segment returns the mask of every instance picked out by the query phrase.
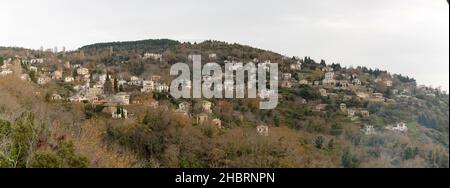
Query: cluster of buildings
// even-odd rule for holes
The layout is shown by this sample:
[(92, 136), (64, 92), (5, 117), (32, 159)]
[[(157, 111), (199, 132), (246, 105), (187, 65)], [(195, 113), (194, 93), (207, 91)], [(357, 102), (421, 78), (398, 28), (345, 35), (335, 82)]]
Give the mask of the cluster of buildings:
[(152, 53), (145, 53), (142, 58), (145, 59), (149, 59), (154, 60), (161, 61), (163, 60), (163, 56), (162, 54)]
[(0, 67), (0, 76), (5, 76), (13, 74), (13, 71), (8, 67), (11, 66), (12, 60), (11, 58), (8, 59), (3, 61), (3, 65), (1, 66)]
[[(109, 81), (113, 88), (129, 86), (139, 88), (140, 94), (169, 92), (170, 86), (161, 81), (161, 77), (157, 75), (153, 75), (150, 79), (146, 79), (136, 76), (132, 76), (127, 79), (114, 79), (111, 75), (105, 74), (93, 73), (87, 68), (80, 65), (71, 65), (69, 61), (61, 62), (63, 69), (51, 70), (40, 65), (44, 63), (46, 59), (40, 58), (33, 58), (29, 59), (21, 59), (21, 63), (27, 66), (30, 72), (36, 72), (38, 76), (35, 81), (41, 85), (45, 85), (53, 80), (57, 80), (68, 84), (73, 82), (73, 89), (76, 93), (73, 96), (65, 98), (57, 94), (52, 94), (51, 99), (57, 101), (66, 100), (72, 102), (83, 102), (87, 101), (95, 105), (103, 105), (107, 106), (108, 111), (113, 119), (124, 119), (128, 118), (128, 111), (124, 108), (132, 103), (130, 93), (116, 91), (112, 93), (106, 92), (105, 84)], [(340, 71), (335, 71), (332, 67), (326, 66), (321, 69), (323, 76), (318, 80), (309, 80), (293, 74), (303, 69), (302, 61), (297, 61), (288, 65), (290, 72), (281, 73), (281, 82), (280, 86), (283, 88), (292, 88), (297, 85), (308, 85), (319, 90), (321, 96), (333, 98), (343, 97), (345, 102), (355, 97), (364, 100), (385, 102), (386, 98), (383, 94), (374, 92), (368, 83), (361, 80), (359, 75), (355, 73), (344, 73)], [(178, 107), (174, 112), (182, 115), (192, 117), (197, 124), (202, 124), (209, 123), (221, 128), (222, 124), (220, 119), (214, 117), (211, 109), (213, 105), (210, 101), (203, 100), (194, 104), (201, 110), (194, 112), (191, 102), (181, 102)], [(339, 105), (340, 111), (348, 116), (353, 122), (361, 118), (370, 118), (370, 113), (366, 109), (354, 108), (349, 108), (343, 103)], [(373, 82), (384, 84), (385, 87), (392, 89), (392, 93), (398, 96), (407, 96), (412, 92), (406, 89), (400, 90), (393, 88), (394, 84), (392, 80), (387, 78), (377, 78)], [(225, 81), (223, 86), (226, 91), (244, 90), (248, 87), (253, 87), (245, 84), (240, 85), (229, 81)], [(12, 74), (12, 71), (8, 67), (12, 60), (8, 58), (0, 68), (0, 76)], [(150, 60), (163, 61), (163, 55), (156, 53), (145, 53), (141, 58)], [(385, 128), (388, 130), (402, 132), (406, 132), (408, 127), (403, 123), (399, 123)], [(272, 90), (267, 89), (259, 92), (258, 96), (263, 99), (279, 94)], [(429, 87), (420, 86), (416, 89), (423, 92), (428, 96), (435, 96), (436, 90)], [(327, 110), (328, 104), (314, 104), (313, 111), (318, 112), (323, 112)], [(213, 83), (222, 78), (216, 78), (209, 76), (203, 76), (202, 79), (203, 84)], [(262, 125), (257, 127), (258, 134), (264, 136), (268, 135), (268, 126)], [(375, 127), (368, 125), (363, 128), (365, 135), (375, 134)], [(236, 59), (230, 58), (224, 63), (233, 63), (237, 66), (230, 66), (229, 69), (235, 72), (238, 68)], [(256, 59), (252, 60), (268, 69), (271, 62), (270, 60), (262, 61)], [(349, 94), (341, 95), (334, 93), (337, 90), (348, 90), (354, 93), (355, 96)], [(187, 79), (180, 84), (187, 88), (192, 88), (191, 80)], [(212, 53), (207, 56), (211, 59), (217, 59), (217, 54)], [(151, 103), (150, 106), (156, 107), (160, 104)], [(22, 78), (29, 80), (28, 73)], [(302, 98), (302, 104), (307, 104), (306, 100)], [(248, 80), (257, 79), (254, 77), (249, 77)], [(191, 55), (187, 58), (192, 60), (193, 56)], [(137, 99), (135, 104), (141, 104)]]
[[(405, 122), (399, 122), (393, 125), (390, 125), (385, 127), (385, 130), (397, 133), (404, 133), (408, 132), (408, 128)], [(368, 136), (377, 134), (376, 128), (372, 125), (364, 125), (362, 129), (361, 130), (364, 134), (364, 135)]]

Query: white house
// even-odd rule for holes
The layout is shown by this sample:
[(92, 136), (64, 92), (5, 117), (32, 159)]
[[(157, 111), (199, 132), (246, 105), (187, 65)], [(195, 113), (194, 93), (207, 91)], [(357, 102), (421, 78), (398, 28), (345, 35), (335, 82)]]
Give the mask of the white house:
[(281, 87), (284, 88), (292, 88), (293, 86), (293, 85), (290, 81), (284, 80), (283, 82), (282, 80)]
[(365, 125), (363, 129), (362, 128), (363, 133), (367, 136), (376, 134), (376, 132), (374, 126), (370, 125)]
[(5, 76), (13, 74), (13, 73), (14, 72), (9, 69), (4, 69), (0, 71), (0, 76)]
[(142, 82), (142, 80), (140, 80), (140, 78), (136, 76), (131, 76), (130, 79), (129, 85), (140, 86), (141, 86)]
[(41, 76), (43, 77), (39, 77), (37, 81), (38, 84), (41, 85), (47, 84), (47, 83), (51, 81), (51, 78), (46, 76)]
[(69, 83), (74, 81), (74, 78), (71, 76), (66, 77), (64, 78), (64, 82)]
[(361, 79), (356, 78), (352, 80), (352, 83), (355, 85), (360, 85), (363, 83), (359, 80)]
[(127, 84), (127, 81), (123, 79), (121, 79), (117, 81), (117, 85), (119, 86), (123, 86), (123, 85)]
[(66, 69), (70, 69), (71, 67), (71, 65), (69, 61), (66, 61), (64, 64), (64, 68)]
[(352, 109), (347, 109), (347, 113), (349, 118), (351, 118), (355, 116), (356, 114), (356, 110)]
[(327, 94), (327, 90), (322, 88), (320, 89), (319, 90), (319, 91), (322, 97), (324, 97), (329, 96)]
[(304, 79), (303, 79), (299, 81), (299, 84), (302, 85), (308, 85), (309, 84), (308, 80)]
[(255, 129), (257, 129), (257, 133), (261, 136), (267, 136), (265, 137), (269, 136), (269, 127), (265, 125), (260, 125)]
[(178, 105), (179, 106), (178, 109), (180, 111), (189, 112), (191, 107), (191, 104), (187, 102), (183, 102)]
[(152, 80), (144, 80), (146, 81), (142, 81), (142, 85), (143, 89), (142, 87), (141, 92), (143, 92), (147, 93), (151, 92), (155, 90), (155, 85), (156, 85), (154, 81)]
[(51, 98), (53, 102), (54, 101), (58, 101), (64, 99), (58, 94), (52, 94)]
[(155, 91), (157, 92), (161, 92), (159, 93), (164, 92), (168, 92), (170, 88), (169, 86), (164, 83), (159, 83), (157, 85), (156, 83)]
[(387, 87), (392, 87), (393, 85), (393, 81), (391, 80), (386, 80), (385, 83)]
[(117, 108), (117, 110), (114, 110), (112, 113), (112, 118), (115, 119), (128, 119), (128, 111), (125, 109), (121, 108)]
[(183, 102), (179, 104), (178, 107), (178, 109), (174, 112), (180, 113), (186, 116), (188, 116), (190, 111), (191, 105), (191, 104), (187, 102)]
[(220, 129), (222, 129), (222, 124), (221, 120), (216, 118), (217, 119), (213, 119), (212, 122), (213, 125)]
[(70, 97), (69, 100), (71, 102), (82, 102), (87, 100), (87, 98), (83, 96), (77, 95)]
[(290, 80), (292, 78), (292, 74), (288, 73), (283, 73), (282, 76), (283, 80)]
[(334, 79), (335, 73), (333, 72), (326, 72), (325, 75), (325, 77), (322, 82), (323, 85), (334, 85), (336, 84), (336, 80)]
[(368, 98), (369, 96), (370, 95), (364, 92), (358, 92), (356, 93), (357, 97), (364, 99)]
[(407, 132), (408, 130), (408, 128), (404, 122), (400, 122), (393, 126), (387, 126), (386, 129), (392, 131), (403, 132)]
[(77, 71), (78, 76), (79, 75), (84, 75), (82, 76), (89, 74), (89, 69), (85, 68), (78, 68)]
[(28, 69), (33, 72), (37, 72), (38, 70), (38, 68), (34, 66), (29, 66), (29, 68)]
[(26, 81), (30, 81), (30, 76), (27, 74), (22, 74), (20, 77), (21, 80)]
[(300, 61), (296, 62), (298, 63), (294, 63), (290, 65), (290, 69), (293, 70), (301, 70), (301, 67), (302, 65)]
[(104, 93), (104, 89), (102, 84), (100, 88), (100, 85), (94, 85), (94, 87), (88, 89), (86, 93), (86, 98), (87, 96), (88, 100), (92, 100), (90, 101), (97, 99), (97, 96), (102, 95)]
[(264, 89), (260, 91), (259, 94), (260, 98), (263, 99), (267, 99), (277, 95), (277, 92), (276, 94), (275, 90), (268, 89)]
[(63, 75), (63, 73), (64, 72), (60, 71), (56, 70), (58, 71), (54, 71), (52, 75), (52, 79), (57, 80), (61, 80)]
[(200, 101), (199, 103), (201, 107), (204, 112), (212, 113), (211, 106), (212, 108), (212, 103), (208, 101), (204, 100)]
[(99, 82), (104, 84), (108, 78), (108, 76), (110, 80), (111, 79), (111, 75), (103, 74), (99, 75), (98, 76), (98, 80)]
[(331, 72), (335, 70), (331, 67), (327, 67), (329, 66), (322, 68), (322, 71), (325, 72)]
[(210, 55), (209, 53), (209, 58), (212, 59), (216, 59), (217, 58), (217, 54), (213, 53), (211, 53)]
[(149, 53), (145, 53), (143, 59), (150, 59), (162, 61), (163, 55), (161, 54)]
[(347, 112), (347, 105), (345, 103), (341, 103), (340, 106), (340, 110), (343, 112)]

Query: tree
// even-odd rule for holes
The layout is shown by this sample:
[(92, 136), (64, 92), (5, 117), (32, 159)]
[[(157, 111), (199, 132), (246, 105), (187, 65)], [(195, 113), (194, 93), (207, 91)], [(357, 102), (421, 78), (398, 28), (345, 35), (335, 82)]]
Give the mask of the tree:
[(113, 83), (114, 88), (114, 92), (117, 93), (118, 93), (120, 89), (119, 88), (118, 82), (117, 78), (114, 78), (114, 85)]
[(35, 153), (34, 154), (30, 162), (30, 167), (33, 168), (62, 168), (63, 166), (62, 162), (59, 157), (54, 154), (54, 153), (43, 151), (39, 151)]
[(11, 130), (11, 123), (7, 121), (0, 119), (0, 135), (8, 135)]
[(76, 78), (78, 75), (78, 73), (76, 69), (74, 69), (72, 73), (72, 77)]
[(323, 136), (319, 136), (314, 140), (314, 144), (316, 148), (321, 149), (323, 148), (323, 144), (325, 139), (324, 138)]
[(360, 164), (360, 162), (351, 152), (349, 148), (345, 149), (344, 153), (341, 158), (341, 162), (343, 167), (346, 168), (358, 168)]
[(37, 76), (35, 71), (30, 71), (29, 73), (30, 79), (32, 82), (37, 83)]
[(416, 147), (414, 148), (408, 147), (403, 151), (402, 156), (404, 160), (407, 160), (415, 158), (418, 154), (418, 148)]
[(334, 142), (335, 144), (334, 139), (330, 139), (328, 143), (328, 146), (327, 146), (329, 150), (335, 149), (334, 148), (334, 144), (335, 146)]
[(16, 120), (12, 127), (12, 134), (11, 136), (13, 141), (11, 158), (15, 160), (14, 167), (26, 167), (27, 162), (29, 157), (33, 150), (33, 146), (36, 136), (36, 132), (34, 122), (34, 115), (29, 112), (25, 112)]
[(107, 74), (107, 76), (104, 86), (104, 92), (106, 95), (110, 95), (114, 94), (114, 90), (115, 90), (112, 82), (111, 81), (110, 77), (109, 79), (109, 74)]
[(422, 114), (417, 118), (417, 122), (423, 126), (427, 127), (428, 128), (436, 129), (438, 128), (438, 124), (435, 118), (432, 116), (424, 114)]
[(34, 168), (84, 168), (88, 167), (88, 160), (86, 157), (77, 155), (75, 152), (75, 148), (72, 142), (61, 142), (57, 147), (56, 151), (38, 151), (34, 153), (32, 158), (31, 158), (29, 167)]
[(124, 88), (123, 85), (119, 85), (119, 92), (124, 92)]
[(330, 134), (336, 136), (341, 135), (343, 131), (343, 127), (337, 123), (336, 122), (332, 124)]

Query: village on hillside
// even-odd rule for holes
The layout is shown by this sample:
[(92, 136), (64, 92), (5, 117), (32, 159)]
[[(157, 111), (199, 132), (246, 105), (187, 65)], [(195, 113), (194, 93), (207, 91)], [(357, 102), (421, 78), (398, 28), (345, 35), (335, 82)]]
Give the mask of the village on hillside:
[[(446, 104), (447, 92), (440, 89), (417, 84), (414, 79), (385, 71), (363, 67), (343, 67), (337, 63), (317, 62), (308, 57), (303, 58), (282, 56), (271, 52), (212, 41), (199, 44), (182, 43), (167, 49), (154, 47), (135, 49), (129, 49), (114, 43), (87, 46), (74, 51), (51, 49), (34, 50), (18, 48), (0, 48), (0, 79), (8, 80), (17, 79), (42, 89), (34, 95), (44, 98), (47, 103), (64, 106), (68, 104), (81, 105), (87, 119), (103, 118), (116, 125), (146, 122), (149, 112), (159, 111), (193, 126), (209, 126), (222, 132), (232, 131), (236, 127), (249, 127), (262, 138), (276, 136), (280, 127), (303, 131), (313, 135), (312, 144), (318, 149), (323, 149), (326, 141), (329, 148), (334, 148), (335, 140), (346, 139), (357, 147), (362, 137), (370, 140), (378, 136), (391, 135), (399, 138), (417, 136), (420, 129), (440, 130), (440, 120), (420, 110)], [(273, 62), (279, 64), (279, 93), (274, 93), (270, 90), (264, 90), (259, 93), (257, 99), (173, 99), (170, 95), (170, 84), (175, 77), (169, 76), (170, 65), (180, 62), (191, 63), (193, 55), (202, 55), (203, 62), (230, 63), (252, 63), (266, 66)], [(258, 110), (258, 101), (276, 94), (280, 102), (279, 106), (273, 110)], [(247, 90), (247, 86), (233, 83), (224, 83), (226, 91)], [(184, 80), (183, 87), (192, 88), (191, 80)], [(13, 121), (16, 117), (2, 115), (0, 118)], [(204, 75), (201, 82), (207, 82), (214, 78)], [(397, 157), (401, 154), (389, 154)], [(407, 113), (419, 114), (413, 116)]]
[[(134, 75), (110, 74), (106, 69), (102, 71), (94, 70), (88, 68), (67, 58), (65, 50), (58, 52), (55, 46), (55, 50), (35, 51), (34, 54), (40, 54), (40, 59), (27, 51), (27, 55), (21, 56), (5, 57), (0, 70), (0, 76), (20, 75), (20, 79), (38, 84), (43, 87), (52, 82), (70, 87), (71, 92), (59, 93), (55, 92), (46, 97), (55, 102), (88, 103), (94, 106), (104, 106), (102, 112), (109, 114), (114, 119), (126, 119), (133, 116), (133, 109), (146, 108), (169, 108), (160, 104), (153, 97), (154, 93), (168, 95), (170, 80), (162, 80), (160, 75), (165, 73), (152, 74), (144, 76)], [(428, 97), (435, 97), (443, 93), (440, 88), (433, 88), (422, 85), (417, 86), (413, 83), (407, 84), (401, 83), (399, 76), (382, 73), (374, 77), (360, 68), (342, 68), (338, 65), (327, 65), (323, 62), (312, 71), (304, 71), (304, 67), (310, 66), (307, 61), (312, 61), (308, 58), (302, 59), (294, 57), (294, 62), (286, 65), (282, 62), (274, 62), (286, 67), (280, 74), (281, 88), (291, 88), (308, 86), (320, 92), (320, 96), (344, 102), (336, 104), (341, 112), (346, 114), (349, 119), (356, 121), (360, 118), (369, 118), (371, 114), (368, 109), (362, 108), (348, 107), (346, 102), (356, 98), (357, 100), (385, 103), (398, 103), (410, 101), (421, 104), (421, 100), (414, 96), (412, 92), (423, 94)], [(221, 127), (221, 120), (213, 117), (211, 108), (214, 104), (210, 101), (202, 100), (195, 103), (203, 110), (194, 114), (192, 102), (186, 101), (179, 103), (177, 108), (172, 110), (172, 112), (195, 118), (193, 123), (200, 124), (209, 121), (213, 122), (216, 126)], [(301, 99), (301, 103), (309, 106), (313, 112), (327, 113), (327, 104), (312, 100)], [(149, 60), (159, 63), (165, 61), (163, 54), (147, 52), (143, 54), (136, 54), (142, 61)], [(400, 121), (391, 125), (386, 125), (385, 130), (404, 132), (408, 130), (404, 122)], [(376, 134), (373, 125), (363, 125), (361, 130), (367, 135)], [(232, 57), (228, 57), (225, 63), (243, 63)], [(79, 52), (67, 52), (80, 58), (84, 56), (83, 50)], [(213, 61), (217, 60), (217, 54), (211, 52), (207, 58)], [(270, 60), (261, 61), (256, 58), (251, 61), (255, 63), (270, 64)], [(244, 89), (245, 86), (226, 87), (227, 90)], [(15, 70), (21, 72), (15, 73), (13, 68), (16, 64), (20, 64), (21, 69)], [(191, 82), (187, 79), (183, 86), (191, 88)], [(269, 93), (261, 92), (260, 96), (268, 97)], [(111, 46), (109, 55), (113, 55), (114, 51)], [(209, 79), (203, 76), (203, 82)], [(192, 60), (192, 53), (187, 59)], [(288, 56), (283, 58), (291, 60)]]

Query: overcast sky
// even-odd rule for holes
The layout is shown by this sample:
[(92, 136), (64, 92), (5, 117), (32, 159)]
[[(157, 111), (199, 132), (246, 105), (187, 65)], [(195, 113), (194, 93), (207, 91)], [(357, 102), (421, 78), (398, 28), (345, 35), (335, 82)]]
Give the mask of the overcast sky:
[(440, 86), (447, 90), (449, 85), (449, 8), (446, 0), (262, 0), (108, 0), (0, 0), (0, 46), (16, 46), (37, 49), (41, 46), (48, 48), (65, 46), (69, 49), (75, 49), (84, 45), (99, 42), (168, 38), (183, 41), (199, 41), (211, 39), (240, 43), (274, 51), (289, 56), (310, 56), (316, 59), (325, 59), (328, 63), (338, 62), (346, 66), (364, 65), (373, 68), (378, 68), (414, 77), (422, 84)]

